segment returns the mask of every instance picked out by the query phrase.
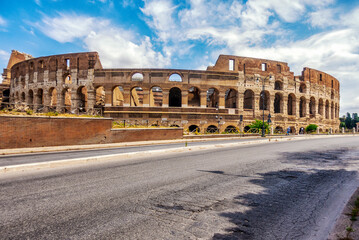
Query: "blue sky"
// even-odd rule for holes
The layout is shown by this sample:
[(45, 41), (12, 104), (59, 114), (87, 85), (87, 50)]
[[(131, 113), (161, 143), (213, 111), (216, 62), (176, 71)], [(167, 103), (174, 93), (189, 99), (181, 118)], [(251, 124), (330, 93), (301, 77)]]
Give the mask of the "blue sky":
[(0, 0), (0, 69), (5, 68), (12, 48), (30, 54), (35, 57), (72, 52), (91, 51), (99, 52), (103, 66), (107, 68), (116, 67), (145, 67), (196, 69), (203, 69), (214, 64), (219, 54), (227, 54), (243, 56), (265, 58), (287, 62), (296, 75), (300, 75), (303, 67), (310, 67), (327, 72), (341, 81), (341, 115), (347, 112), (359, 112), (359, 2), (354, 0), (249, 0), (245, 1), (193, 0), (178, 1), (174, 0), (63, 0)]

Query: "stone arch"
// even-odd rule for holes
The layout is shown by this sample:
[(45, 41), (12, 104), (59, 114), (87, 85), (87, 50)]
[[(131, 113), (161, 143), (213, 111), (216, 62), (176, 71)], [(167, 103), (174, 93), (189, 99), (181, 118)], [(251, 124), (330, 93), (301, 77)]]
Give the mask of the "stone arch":
[(181, 107), (182, 105), (182, 95), (181, 91), (178, 87), (174, 87), (170, 89), (169, 94), (169, 107)]
[(169, 76), (168, 81), (173, 82), (181, 82), (183, 81), (182, 79), (182, 75), (181, 77), (180, 73), (173, 73)]
[(299, 106), (299, 116), (302, 117), (306, 117), (306, 99), (303, 95), (300, 99)]
[(282, 127), (280, 126), (276, 126), (274, 130), (274, 133), (279, 134), (285, 133), (284, 132), (284, 131)]
[[(124, 91), (122, 87), (123, 86), (115, 86), (112, 90), (112, 106), (123, 106), (124, 104)], [(105, 91), (102, 92), (104, 93), (103, 97), (105, 97)]]
[(157, 86), (153, 86), (150, 90), (150, 106), (155, 107), (161, 107), (163, 103), (163, 91), (161, 87)]
[(306, 93), (306, 84), (302, 83), (301, 83), (299, 87), (299, 92), (302, 93)]
[(199, 133), (200, 132), (200, 128), (196, 125), (190, 125), (188, 129), (189, 129), (189, 132), (194, 133), (194, 132), (198, 132)]
[(244, 97), (243, 108), (246, 109), (253, 109), (254, 107), (254, 92), (252, 90), (248, 89), (244, 92)]
[(332, 102), (331, 105), (331, 119), (332, 119), (336, 118), (334, 116), (334, 102)]
[(261, 91), (260, 95), (259, 104), (259, 109), (262, 110), (270, 110), (270, 95), (268, 91)]
[(34, 100), (34, 95), (33, 90), (30, 89), (28, 93), (27, 105), (31, 108), (33, 108)]
[(135, 86), (137, 87), (133, 87), (130, 92), (131, 92), (131, 106), (142, 106), (143, 104), (143, 89), (141, 87)]
[(230, 125), (226, 127), (224, 131), (226, 133), (238, 133), (238, 129), (234, 126), (232, 125)]
[(24, 103), (26, 103), (25, 92), (22, 92), (21, 95), (21, 99), (20, 99), (22, 103), (26, 104)]
[(133, 74), (132, 73), (131, 80), (132, 81), (143, 81), (144, 77), (142, 73), (137, 72)]
[(329, 119), (329, 102), (330, 101), (326, 100), (325, 107), (325, 118), (328, 119)]
[(206, 133), (218, 133), (219, 131), (218, 127), (214, 125), (209, 125), (206, 129)]
[(207, 107), (213, 107), (217, 108), (219, 105), (219, 91), (215, 88), (209, 88), (207, 91)]
[(50, 101), (49, 103), (50, 107), (54, 107), (57, 106), (57, 92), (56, 88), (52, 87), (54, 88), (50, 88), (48, 94)]
[(290, 126), (290, 132), (291, 134), (295, 134), (296, 132), (296, 128), (294, 126)]
[(274, 113), (283, 113), (283, 98), (282, 94), (278, 93), (275, 94), (274, 103)]
[(64, 88), (61, 95), (62, 96), (61, 100), (62, 100), (61, 104), (61, 108), (66, 112), (72, 111), (71, 110), (71, 106), (72, 102), (71, 97), (71, 89), (69, 88)]
[(80, 86), (77, 90), (78, 108), (80, 112), (85, 112), (88, 107), (88, 97), (87, 88), (84, 86)]
[(196, 107), (201, 105), (200, 100), (200, 92), (199, 88), (193, 86), (189, 88), (188, 93), (188, 106), (191, 107)]
[(276, 81), (275, 82), (274, 90), (283, 90), (283, 82), (278, 80)]
[(40, 109), (41, 108), (42, 108), (44, 104), (44, 98), (43, 89), (39, 88), (37, 91), (36, 98), (36, 103)]
[(71, 75), (66, 75), (64, 79), (65, 84), (72, 84), (72, 79)]
[(288, 100), (287, 107), (288, 115), (296, 115), (296, 98), (294, 94), (292, 93), (288, 95)]
[(106, 95), (105, 90), (103, 86), (97, 86), (95, 89), (95, 106), (104, 106), (105, 104), (105, 99)]
[(316, 102), (314, 97), (312, 97), (310, 98), (309, 107), (309, 111), (310, 117), (315, 117), (316, 113)]
[(237, 91), (231, 88), (229, 89), (227, 89), (225, 93), (225, 107), (228, 108), (237, 108)]
[(320, 98), (318, 104), (318, 114), (322, 116), (323, 116), (324, 110), (324, 103), (322, 98)]

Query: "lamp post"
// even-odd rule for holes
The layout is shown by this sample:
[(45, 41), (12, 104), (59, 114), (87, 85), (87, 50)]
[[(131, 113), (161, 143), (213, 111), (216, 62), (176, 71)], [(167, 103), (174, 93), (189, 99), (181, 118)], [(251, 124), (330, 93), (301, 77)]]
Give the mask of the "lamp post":
[(216, 117), (218, 124), (218, 135), (220, 132), (220, 123), (222, 118), (223, 117), (219, 116), (219, 108), (215, 109), (217, 110), (217, 114)]
[(268, 77), (269, 81), (270, 79), (271, 81), (272, 77), (273, 76), (269, 75), (268, 76), (264, 78), (259, 77), (258, 76), (256, 81), (259, 82), (259, 79), (263, 80), (262, 81), (262, 89), (261, 96), (260, 96), (262, 99), (262, 108), (263, 112), (262, 123), (262, 132), (261, 137), (265, 137), (264, 119), (264, 115), (265, 105), (264, 101), (265, 99), (265, 81)]

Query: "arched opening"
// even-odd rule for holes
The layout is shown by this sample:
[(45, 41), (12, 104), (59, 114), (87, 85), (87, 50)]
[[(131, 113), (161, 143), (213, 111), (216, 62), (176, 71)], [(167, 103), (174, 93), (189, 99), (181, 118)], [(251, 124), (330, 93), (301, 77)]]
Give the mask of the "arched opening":
[(207, 107), (213, 107), (217, 108), (219, 103), (219, 92), (218, 90), (214, 88), (211, 88), (207, 90)]
[(277, 90), (283, 90), (283, 83), (280, 81), (275, 81), (275, 85), (274, 89)]
[(338, 112), (338, 107), (336, 102), (335, 107), (335, 117), (338, 118), (339, 117)]
[(288, 97), (288, 106), (287, 104), (288, 115), (295, 115), (296, 113), (296, 99), (294, 94), (289, 94)]
[(29, 90), (28, 97), (28, 102), (27, 103), (30, 108), (33, 108), (34, 99), (34, 95), (32, 90)]
[(260, 110), (269, 110), (270, 100), (270, 96), (268, 91), (262, 91), (260, 94), (260, 99), (259, 104)]
[[(123, 89), (121, 86), (115, 86), (112, 91), (112, 106), (123, 106), (124, 102), (124, 98), (123, 94), (124, 90)], [(104, 92), (103, 98), (105, 98), (105, 94)]]
[(189, 87), (188, 96), (188, 106), (192, 107), (196, 107), (200, 106), (200, 92), (198, 88), (196, 87), (191, 87), (190, 89)]
[(315, 117), (316, 113), (315, 111), (316, 107), (315, 99), (316, 98), (312, 97), (310, 99), (309, 105), (309, 109), (310, 117)]
[(319, 99), (318, 110), (318, 114), (322, 116), (323, 116), (324, 106), (323, 99)]
[(250, 126), (245, 126), (243, 130), (244, 132), (248, 132), (250, 130)]
[(251, 90), (246, 90), (244, 93), (244, 101), (243, 105), (244, 109), (253, 109), (254, 101), (254, 92)]
[(283, 134), (284, 132), (282, 127), (281, 126), (277, 126), (274, 130), (274, 133), (277, 134)]
[(192, 133), (200, 133), (200, 128), (196, 125), (190, 125), (189, 128), (189, 132)]
[(151, 88), (150, 93), (150, 106), (157, 107), (161, 107), (163, 103), (163, 93), (162, 88), (158, 87), (159, 86), (155, 86)]
[(234, 126), (230, 125), (226, 127), (225, 132), (226, 133), (238, 133), (238, 129)]
[(301, 97), (300, 99), (299, 110), (300, 117), (305, 117), (306, 115), (306, 101), (305, 97)]
[(103, 86), (100, 86), (96, 88), (95, 91), (96, 96), (95, 103), (96, 106), (104, 106), (105, 104), (105, 90)]
[(37, 92), (37, 97), (36, 102), (38, 106), (38, 108), (43, 108), (44, 102), (43, 89), (38, 89)]
[[(50, 103), (50, 107), (56, 107), (57, 105), (57, 90), (54, 88), (50, 88), (49, 93)], [(50, 110), (54, 110), (56, 109), (52, 109)]]
[(306, 91), (306, 86), (303, 82), (301, 85), (300, 83), (299, 92), (301, 93), (305, 93)]
[(296, 128), (293, 126), (290, 127), (290, 132), (291, 134), (295, 134), (296, 132)]
[(6, 103), (9, 102), (10, 95), (10, 91), (11, 90), (8, 89), (4, 90), (2, 94), (3, 94), (2, 102)]
[(283, 99), (282, 94), (277, 93), (275, 94), (274, 105), (274, 113), (282, 113), (283, 111)]
[(65, 78), (65, 84), (72, 84), (72, 79), (71, 75), (67, 75)]
[(62, 91), (62, 109), (66, 112), (70, 112), (71, 110), (71, 90), (67, 88)]
[(143, 104), (143, 89), (140, 87), (134, 87), (133, 89), (132, 87), (131, 94), (131, 106), (142, 106)]
[(326, 119), (329, 119), (329, 101), (327, 100), (326, 99), (325, 110)]
[(331, 106), (331, 119), (332, 119), (336, 118), (334, 116), (334, 104), (332, 101)]
[(142, 73), (134, 73), (131, 78), (132, 81), (143, 81), (144, 77)]
[(331, 91), (331, 98), (333, 101), (335, 94), (334, 96), (334, 91)]
[(182, 96), (180, 88), (174, 87), (170, 89), (169, 94), (169, 107), (181, 107), (182, 103)]
[(88, 97), (87, 88), (83, 86), (81, 87), (79, 87), (77, 91), (78, 103), (78, 107), (80, 112), (85, 112), (88, 106)]
[(182, 78), (179, 74), (175, 73), (174, 73), (170, 75), (169, 80), (169, 81), (174, 82), (182, 82)]
[(22, 92), (21, 97), (21, 101), (24, 105), (26, 103), (25, 94), (26, 93)]
[(207, 127), (206, 132), (207, 133), (218, 133), (218, 128), (216, 127), (217, 126), (211, 125)]
[(225, 107), (228, 108), (237, 108), (237, 91), (233, 89), (227, 89), (225, 93)]

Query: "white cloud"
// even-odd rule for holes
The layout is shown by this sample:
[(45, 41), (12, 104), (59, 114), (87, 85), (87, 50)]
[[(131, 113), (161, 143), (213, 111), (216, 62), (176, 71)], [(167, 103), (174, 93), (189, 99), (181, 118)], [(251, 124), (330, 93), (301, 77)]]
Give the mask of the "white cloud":
[(318, 27), (323, 28), (325, 27), (337, 25), (338, 21), (334, 18), (335, 12), (335, 10), (333, 9), (320, 9), (320, 10), (313, 12), (309, 13), (309, 18), (308, 20), (310, 24), (314, 27)]
[(7, 21), (2, 17), (0, 15), (0, 26), (6, 26), (7, 25)]
[(82, 40), (86, 49), (99, 52), (102, 62), (104, 67), (163, 67), (170, 64), (170, 60), (154, 50), (149, 38), (147, 37), (138, 38), (135, 33), (113, 26), (109, 20), (105, 19), (83, 16), (72, 14), (61, 14), (57, 17), (51, 18), (46, 16), (39, 22), (34, 25), (49, 37), (61, 43), (72, 42), (78, 39)]

